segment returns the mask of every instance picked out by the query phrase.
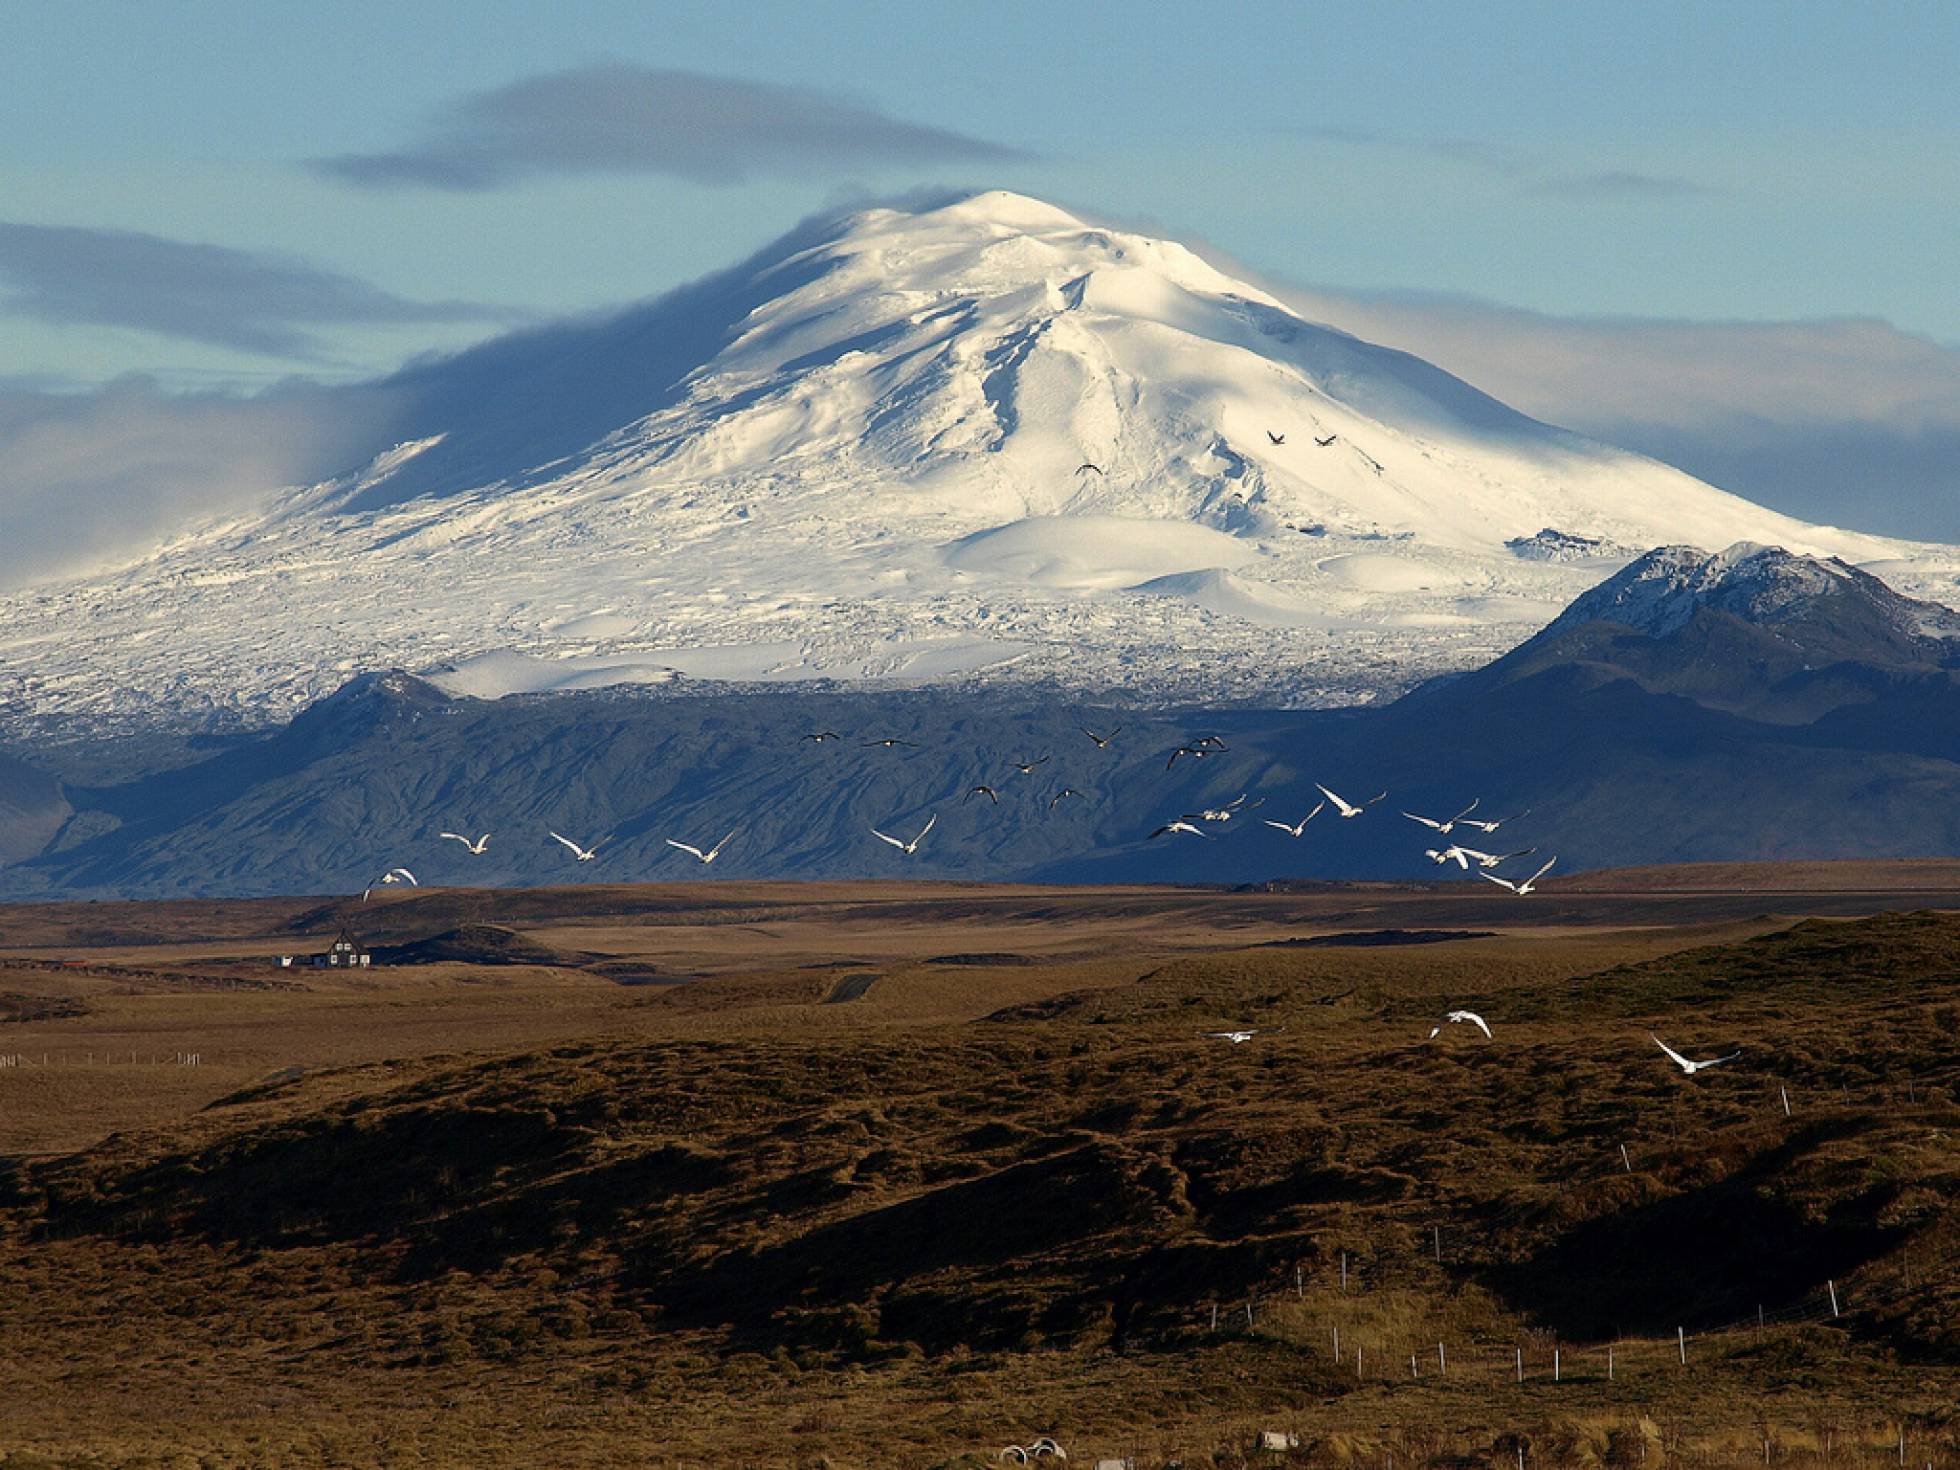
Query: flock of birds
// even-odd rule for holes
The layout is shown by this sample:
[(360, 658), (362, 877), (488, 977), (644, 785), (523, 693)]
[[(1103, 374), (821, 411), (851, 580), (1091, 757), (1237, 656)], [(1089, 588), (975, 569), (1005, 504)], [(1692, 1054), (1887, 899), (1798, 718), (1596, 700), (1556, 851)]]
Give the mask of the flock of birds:
[[(1426, 848), (1423, 854), (1438, 867), (1452, 862), (1521, 897), (1529, 896), (1558, 860), (1553, 856), (1527, 878), (1511, 879), (1489, 870), (1536, 852), (1535, 846), (1494, 854), (1452, 840), (1447, 846)], [(1265, 800), (1245, 793), (1222, 805), (1185, 813), (1155, 828), (1148, 840), (1187, 834), (1210, 840), (1209, 827), (1222, 826), (1261, 808)], [(1361, 802), (1351, 802), (1323, 784), (1314, 783), (1323, 798), (1294, 823), (1264, 817), (1264, 825), (1297, 840), (1330, 805), (1340, 820), (1357, 820), (1388, 799), (1387, 789)], [(1400, 815), (1443, 839), (1464, 828), (1487, 837), (1530, 814), (1529, 809), (1501, 818), (1479, 817), (1480, 799), (1475, 799), (1454, 814), (1439, 818), (1405, 810)], [(1167, 772), (1181, 759), (1201, 759), (1230, 750), (1223, 737), (1208, 733), (1174, 747), (1165, 763)], [(905, 855), (916, 855), (938, 822), (936, 812), (909, 838), (870, 827), (870, 836)], [(709, 848), (668, 837), (665, 844), (707, 866), (712, 865), (739, 833), (736, 827)], [(1492, 1028), (1480, 1014), (1464, 1009), (1450, 1009), (1430, 1030), (1425, 1041), (1437, 1040), (1447, 1025), (1468, 1025), (1494, 1040)], [(1737, 1059), (1741, 1051), (1702, 1060), (1689, 1059), (1652, 1035), (1658, 1048), (1688, 1076)], [(587, 845), (549, 828), (546, 835), (566, 849), (577, 863), (595, 862), (606, 837)], [(1235, 1046), (1286, 1029), (1239, 1026), (1202, 1034)], [(396, 865), (363, 890), (364, 903), (376, 888), (401, 884), (420, 886), (412, 870)], [(442, 831), (438, 838), (456, 842), (473, 856), (483, 856), (492, 835)], [(1082, 726), (1081, 733), (1099, 750), (1108, 750), (1122, 732), (1119, 726), (1105, 734)], [(1031, 777), (1052, 761), (1048, 754), (1009, 763), (1017, 774)], [(896, 736), (858, 742), (863, 749), (919, 748), (917, 743)], [(983, 796), (999, 806), (999, 791), (989, 783), (977, 783), (968, 789), (963, 802)], [(1047, 800), (1050, 812), (1068, 798), (1087, 799), (1082, 791), (1062, 785)], [(818, 745), (843, 740), (838, 732), (826, 729), (806, 733), (801, 739)]]
[[(1538, 851), (1532, 846), (1505, 853), (1489, 853), (1454, 840), (1445, 847), (1423, 848), (1423, 856), (1440, 866), (1453, 862), (1466, 873), (1475, 864), (1479, 876), (1525, 899), (1559, 858), (1552, 858), (1527, 878), (1507, 878), (1491, 869)], [(1263, 807), (1267, 800), (1243, 793), (1222, 805), (1185, 812), (1157, 826), (1146, 841), (1183, 835), (1211, 840), (1213, 830)], [(1263, 817), (1264, 825), (1296, 839), (1305, 837), (1306, 825), (1330, 806), (1343, 821), (1352, 821), (1389, 799), (1386, 790), (1357, 803), (1315, 781), (1321, 799), (1296, 822)], [(1507, 817), (1477, 817), (1479, 799), (1449, 817), (1426, 817), (1412, 810), (1400, 814), (1443, 838), (1462, 826), (1487, 836), (1531, 813), (1531, 807)], [(1171, 771), (1180, 760), (1201, 760), (1230, 751), (1223, 735), (1200, 735), (1172, 748), (1163, 768)], [(913, 836), (903, 838), (870, 826), (870, 836), (913, 858), (940, 820), (935, 810)], [(666, 845), (708, 867), (742, 831), (737, 826), (711, 848), (666, 837)], [(595, 862), (610, 836), (589, 845), (547, 828), (547, 834), (578, 862)], [(478, 858), (490, 849), (490, 833), (438, 833)], [(361, 891), (361, 903), (375, 890), (394, 883), (418, 886), (415, 873), (396, 865)], [(891, 734), (857, 743), (865, 751), (916, 751), (920, 744)], [(981, 797), (1000, 807), (1000, 787), (978, 781), (959, 800), (964, 804)], [(1120, 724), (1106, 734), (1084, 726), (1081, 733), (1100, 751), (1106, 751), (1124, 731)], [(1055, 757), (1043, 755), (1009, 762), (1018, 775), (1034, 776)], [(1086, 802), (1089, 797), (1072, 786), (1060, 786), (1049, 797), (1049, 812), (1071, 799)], [(813, 729), (801, 738), (818, 746), (844, 739), (835, 729)]]
[[(1524, 879), (1509, 878), (1491, 870), (1537, 851), (1533, 846), (1495, 854), (1454, 840), (1448, 846), (1424, 848), (1424, 856), (1438, 867), (1453, 863), (1521, 897), (1530, 895), (1558, 860), (1554, 857)], [(1180, 814), (1156, 827), (1145, 840), (1189, 836), (1210, 841), (1216, 830), (1265, 806), (1265, 798), (1243, 793), (1228, 803)], [(1324, 784), (1314, 783), (1322, 799), (1295, 822), (1263, 817), (1263, 825), (1296, 840), (1303, 837), (1309, 824), (1330, 807), (1340, 820), (1356, 820), (1389, 797), (1386, 789), (1361, 802), (1351, 802)], [(1529, 814), (1529, 808), (1506, 818), (1479, 817), (1480, 798), (1445, 819), (1404, 811), (1401, 816), (1445, 839), (1462, 827), (1488, 836)], [(1230, 751), (1223, 736), (1210, 732), (1178, 744), (1168, 752), (1164, 770), (1173, 770), (1181, 760), (1201, 760)], [(939, 821), (936, 811), (913, 836), (895, 835), (872, 825), (868, 835), (908, 857), (917, 855)], [(738, 826), (708, 848), (669, 836), (665, 844), (707, 866), (713, 864), (741, 831)], [(596, 861), (609, 836), (588, 844), (549, 828), (546, 833), (580, 864)], [(474, 857), (484, 856), (493, 834), (441, 831), (438, 838), (455, 842)], [(368, 885), (361, 896), (364, 903), (376, 888), (401, 884), (420, 886), (412, 870), (397, 865)], [(918, 749), (919, 743), (894, 735), (858, 741), (860, 749)], [(962, 805), (982, 797), (997, 808), (1001, 802), (1000, 788), (983, 780), (965, 790)], [(1080, 726), (1081, 734), (1100, 751), (1108, 751), (1122, 732), (1121, 725), (1104, 733)], [(1032, 777), (1054, 760), (1050, 754), (1010, 761), (1013, 772)], [(1066, 800), (1089, 800), (1084, 791), (1064, 784), (1051, 793), (1046, 804), (1051, 813)], [(806, 732), (801, 740), (820, 745), (844, 740), (836, 730), (822, 729)]]
[[(1536, 853), (1534, 846), (1503, 853), (1491, 853), (1456, 842), (1441, 848), (1426, 848), (1423, 855), (1438, 867), (1453, 862), (1466, 872), (1475, 864), (1481, 877), (1522, 897), (1530, 894), (1558, 860), (1554, 856), (1527, 879), (1511, 879), (1490, 871), (1509, 861)], [(1346, 821), (1364, 816), (1368, 808), (1388, 799), (1386, 790), (1360, 803), (1350, 802), (1324, 785), (1315, 784), (1323, 799), (1295, 823), (1265, 817), (1263, 824), (1296, 839), (1303, 837), (1308, 824), (1332, 804), (1337, 816)], [(1263, 804), (1263, 798), (1248, 805), (1247, 793), (1222, 807), (1184, 814), (1150, 833), (1151, 839), (1186, 834), (1206, 838), (1212, 836), (1201, 823), (1224, 823), (1243, 811), (1255, 810)], [(1451, 817), (1439, 819), (1405, 811), (1401, 815), (1443, 837), (1463, 826), (1488, 834), (1529, 814), (1529, 808), (1510, 817), (1491, 819), (1471, 817), (1481, 803), (1479, 798)], [(1178, 747), (1172, 754), (1170, 765), (1181, 755), (1201, 755), (1226, 746), (1215, 736), (1206, 736), (1198, 744)], [(1203, 741), (1217, 742), (1207, 748)]]

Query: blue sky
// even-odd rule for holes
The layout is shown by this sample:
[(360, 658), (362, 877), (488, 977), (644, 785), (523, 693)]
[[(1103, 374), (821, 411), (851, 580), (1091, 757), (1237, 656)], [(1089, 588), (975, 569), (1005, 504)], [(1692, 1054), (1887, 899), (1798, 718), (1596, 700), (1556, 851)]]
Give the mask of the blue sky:
[[(1960, 5), (1893, 3), (1224, 5), (559, 3), (35, 3), (0, 0), (0, 382), (22, 391), (83, 390), (138, 371), (172, 389), (245, 389), (289, 375), (356, 378), (520, 320), (644, 297), (738, 258), (820, 205), (922, 185), (1006, 186), (1213, 247), (1269, 279), (1313, 289), (1331, 320), (1368, 323), (1537, 412), (1690, 460), (1736, 447), (1687, 444), (1681, 423), (1656, 423), (1604, 367), (1584, 392), (1531, 367), (1519, 322), (1556, 334), (1618, 321), (1681, 327), (1669, 350), (1724, 353), (1713, 391), (1753, 425), (1814, 412), (1784, 386), (1771, 413), (1747, 378), (1752, 325), (1857, 321), (1857, 351), (1817, 338), (1814, 389), (1851, 432), (1889, 432), (1902, 498), (1938, 496), (1950, 435), (1960, 443), (1952, 354), (1959, 343)], [(637, 148), (581, 117), (606, 94), (659, 116), (662, 147)], [(1876, 349), (1889, 385), (1855, 413), (1831, 407), (1832, 383), (1867, 370)], [(1462, 323), (1487, 305), (1512, 333), (1502, 358)]]

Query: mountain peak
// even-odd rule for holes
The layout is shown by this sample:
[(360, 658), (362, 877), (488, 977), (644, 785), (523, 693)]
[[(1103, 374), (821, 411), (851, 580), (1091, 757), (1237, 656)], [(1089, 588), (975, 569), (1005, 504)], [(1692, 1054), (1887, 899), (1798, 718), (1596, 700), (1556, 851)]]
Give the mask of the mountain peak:
[(1065, 209), (1035, 197), (1009, 190), (993, 189), (974, 193), (917, 214), (894, 210), (885, 212), (894, 217), (912, 219), (936, 217), (972, 221), (1005, 229), (1034, 231), (1080, 229), (1086, 228), (1083, 221)]
[(1741, 540), (1714, 554), (1689, 545), (1665, 545), (1651, 550), (1573, 602), (1546, 630), (1547, 635), (1593, 622), (1616, 623), (1657, 638), (1675, 633), (1704, 608), (1728, 613), (1750, 623), (1770, 627), (1816, 616), (1820, 603), (1858, 603), (1892, 628), (1915, 637), (1960, 638), (1960, 617), (1944, 608), (1900, 595), (1877, 578), (1841, 560), (1794, 553), (1782, 547)]
[[(798, 258), (823, 259), (838, 267), (863, 262), (877, 270), (882, 287), (969, 295), (978, 299), (1040, 290), (1039, 304), (1058, 311), (1083, 307), (1080, 284), (1114, 271), (1139, 278), (1152, 275), (1173, 286), (1285, 310), (1276, 299), (1247, 282), (1233, 278), (1178, 242), (1092, 223), (1059, 206), (1013, 191), (990, 190), (913, 208), (883, 205), (840, 218), (829, 240)], [(1148, 305), (1142, 300), (1108, 302), (1118, 311)], [(844, 280), (834, 285), (858, 285), (847, 268)]]

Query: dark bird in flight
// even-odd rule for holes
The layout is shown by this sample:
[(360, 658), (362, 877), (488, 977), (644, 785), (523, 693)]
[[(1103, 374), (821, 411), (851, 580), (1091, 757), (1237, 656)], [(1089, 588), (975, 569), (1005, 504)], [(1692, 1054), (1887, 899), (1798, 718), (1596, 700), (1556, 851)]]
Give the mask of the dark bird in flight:
[(1224, 740), (1216, 734), (1207, 734), (1202, 736), (1194, 743), (1197, 747), (1222, 751), (1229, 748)]
[(1314, 441), (1318, 447), (1329, 447), (1338, 439), (1338, 434), (1332, 434), (1325, 437), (1314, 436)]
[(861, 748), (881, 747), (886, 748), (904, 747), (909, 748), (918, 748), (917, 743), (893, 737), (862, 742)]
[(1086, 799), (1083, 793), (1072, 788), (1064, 787), (1054, 795), (1049, 804), (1048, 809), (1052, 812), (1065, 798), (1074, 797)]
[(984, 784), (971, 787), (962, 802), (970, 800), (976, 795), (985, 794), (996, 806), (1000, 805), (998, 795), (994, 788)]
[(1166, 764), (1167, 770), (1174, 766), (1176, 760), (1183, 756), (1189, 756), (1200, 759), (1213, 753), (1210, 748), (1200, 745), (1183, 745), (1176, 748), (1171, 754)]
[(1116, 735), (1120, 733), (1122, 727), (1116, 727), (1106, 736), (1099, 735), (1085, 727), (1080, 727), (1085, 735), (1100, 749), (1106, 749)]
[(1091, 462), (1085, 462), (1079, 465), (1074, 473), (1078, 475), (1085, 471), (1092, 471), (1100, 475), (1106, 474), (1101, 467)]
[(1283, 434), (1276, 434), (1269, 430), (1266, 430), (1268, 437), (1272, 444), (1276, 446), (1285, 444), (1286, 436)]
[(1012, 763), (1021, 774), (1033, 774), (1036, 769), (1050, 760), (1050, 756), (1045, 755), (1032, 761), (1026, 762), (1016, 761)]
[(835, 732), (826, 730), (808, 733), (800, 738), (817, 743), (835, 740), (842, 738)]

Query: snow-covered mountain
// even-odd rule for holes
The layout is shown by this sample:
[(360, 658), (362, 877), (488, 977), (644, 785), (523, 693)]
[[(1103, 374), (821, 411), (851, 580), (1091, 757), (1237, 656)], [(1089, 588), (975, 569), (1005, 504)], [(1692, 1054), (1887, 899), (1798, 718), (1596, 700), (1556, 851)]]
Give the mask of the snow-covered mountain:
[(1864, 635), (1860, 651), (1868, 657), (1879, 647), (1904, 643), (1915, 661), (1924, 661), (1929, 650), (1951, 657), (1950, 645), (1960, 638), (1960, 613), (1898, 594), (1878, 578), (1840, 560), (1797, 555), (1785, 549), (1742, 542), (1714, 555), (1686, 545), (1658, 546), (1574, 601), (1546, 630), (1547, 637), (1593, 621), (1623, 625), (1655, 638), (1669, 635), (1687, 624), (1700, 609), (1714, 609), (1766, 628), (1786, 630), (1800, 624), (1820, 624), (1839, 636)]
[(1648, 460), (1533, 421), (1422, 361), (1316, 324), (1176, 244), (1102, 228), (1038, 200), (996, 191), (917, 211), (879, 208), (808, 224), (734, 269), (622, 314), (517, 334), (374, 384), (360, 398), (380, 423), (372, 462), (334, 482), (285, 492), (248, 516), (198, 528), (136, 563), (0, 601), (0, 698), (17, 724), (49, 715), (110, 726), (163, 713), (262, 723), (284, 717), (362, 668), (412, 667), (453, 693), (489, 694), (684, 679), (1030, 678), (1172, 698), (1348, 703), (1486, 660), (1530, 634), (1587, 587), (1654, 543), (1755, 541), (1870, 564), (1909, 590), (1952, 595), (1948, 553), (1799, 523)]

